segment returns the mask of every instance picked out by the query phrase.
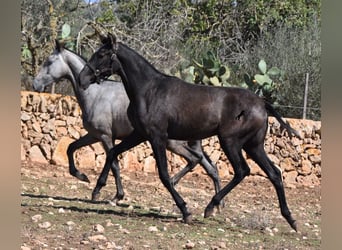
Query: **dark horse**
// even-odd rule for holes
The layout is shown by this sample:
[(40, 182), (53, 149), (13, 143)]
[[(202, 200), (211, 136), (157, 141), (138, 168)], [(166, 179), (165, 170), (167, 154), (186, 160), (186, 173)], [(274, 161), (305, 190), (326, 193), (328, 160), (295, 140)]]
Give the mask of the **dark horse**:
[(272, 114), (289, 133), (297, 134), (268, 103), (251, 91), (239, 88), (213, 87), (188, 83), (176, 77), (166, 75), (160, 72), (136, 52), (127, 46), (117, 41), (115, 36), (109, 34), (107, 38), (102, 38), (103, 45), (92, 56), (87, 64), (80, 73), (80, 85), (85, 88), (95, 81), (115, 73), (121, 76), (130, 101), (128, 115), (134, 128), (134, 132), (109, 152), (102, 175), (108, 172), (112, 161), (123, 151), (147, 139), (151, 144), (157, 164), (161, 181), (171, 194), (182, 213), (185, 224), (191, 222), (192, 217), (184, 201), (172, 185), (167, 171), (166, 144), (168, 138), (186, 140), (196, 140), (217, 135), (222, 148), (233, 167), (235, 173), (233, 179), (215, 195), (205, 209), (204, 217), (212, 215), (214, 209), (226, 195), (250, 173), (250, 169), (243, 156), (242, 149), (263, 169), (274, 186), (277, 193), (282, 215), (293, 229), (297, 230), (295, 221), (292, 217), (286, 201), (281, 171), (267, 156), (264, 150), (264, 142), (268, 124), (268, 118), (267, 111)]
[[(127, 115), (127, 109), (129, 104), (129, 100), (122, 83), (108, 80), (92, 85), (85, 90), (79, 87), (76, 80), (80, 72), (83, 68), (86, 62), (82, 57), (71, 51), (64, 48), (57, 40), (54, 51), (50, 54), (41, 67), (39, 72), (34, 81), (33, 86), (36, 91), (43, 91), (45, 87), (52, 83), (64, 78), (70, 80), (78, 102), (82, 111), (82, 117), (84, 128), (89, 132), (69, 145), (67, 150), (67, 154), (69, 162), (69, 170), (70, 174), (83, 181), (90, 182), (86, 175), (80, 172), (75, 166), (73, 155), (76, 150), (82, 147), (101, 141), (106, 153), (114, 146), (114, 141), (117, 139), (121, 140), (129, 135), (133, 130)], [(204, 152), (201, 145), (201, 140), (191, 142), (172, 140), (168, 140), (167, 147), (170, 151), (179, 155), (186, 159), (188, 164), (171, 179), (175, 186), (181, 178), (195, 167), (197, 163), (201, 164), (212, 179), (214, 183), (216, 194), (220, 189), (220, 180), (218, 174), (217, 167), (211, 163), (210, 159)], [(117, 193), (114, 199), (123, 199), (124, 192), (120, 181), (116, 181), (117, 185)], [(93, 200), (97, 199), (100, 189), (96, 188), (91, 195)], [(121, 177), (114, 173), (115, 169), (111, 168), (116, 179)]]

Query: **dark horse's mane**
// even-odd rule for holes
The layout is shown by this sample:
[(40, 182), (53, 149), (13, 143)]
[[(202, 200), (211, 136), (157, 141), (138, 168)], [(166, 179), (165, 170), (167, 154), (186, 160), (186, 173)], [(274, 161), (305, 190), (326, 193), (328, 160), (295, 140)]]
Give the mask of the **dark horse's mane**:
[(152, 69), (154, 69), (152, 70), (156, 72), (155, 73), (159, 74), (165, 77), (169, 77), (174, 78), (174, 76), (168, 75), (164, 73), (159, 70), (154, 66), (146, 59), (136, 51), (125, 44), (121, 42), (118, 42), (118, 44), (126, 49), (131, 53), (137, 56), (147, 65)]

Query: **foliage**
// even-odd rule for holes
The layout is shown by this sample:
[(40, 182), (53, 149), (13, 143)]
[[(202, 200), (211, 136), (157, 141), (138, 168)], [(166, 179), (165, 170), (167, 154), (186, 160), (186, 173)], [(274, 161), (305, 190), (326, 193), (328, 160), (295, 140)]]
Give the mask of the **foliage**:
[(230, 75), (230, 70), (227, 66), (222, 64), (218, 58), (214, 55), (212, 51), (209, 51), (200, 58), (201, 62), (197, 62), (196, 60), (193, 60), (193, 64), (181, 64), (181, 68), (176, 75), (188, 82), (200, 84), (212, 85), (217, 86), (230, 86), (228, 79)]
[(266, 60), (261, 59), (258, 64), (258, 68), (260, 72), (260, 74), (255, 74), (254, 77), (250, 77), (247, 73), (244, 74), (244, 78), (245, 82), (244, 82), (248, 87), (250, 89), (259, 95), (264, 97), (267, 100), (272, 103), (276, 100), (275, 99), (274, 95), (279, 83), (277, 83), (271, 78), (278, 77), (281, 82), (283, 74), (285, 73), (280, 70), (280, 69), (276, 67), (272, 67), (269, 69), (267, 69), (267, 65), (265, 61)]
[[(308, 106), (312, 108), (309, 117), (313, 119), (320, 119), (320, 46), (321, 0), (276, 0), (272, 1), (256, 0), (239, 1), (235, 0), (177, 0), (173, 1), (131, 0), (123, 1), (103, 0), (90, 4), (86, 1), (71, 0), (67, 1), (47, 0), (43, 2), (28, 0), (22, 0), (22, 69), (23, 79), (30, 79), (37, 73), (38, 67), (51, 51), (55, 38), (65, 38), (68, 48), (75, 50), (87, 58), (99, 45), (98, 33), (110, 31), (115, 33), (119, 39), (135, 49), (159, 69), (167, 73), (177, 74), (189, 81), (196, 83), (227, 86), (232, 85), (246, 87), (244, 74), (248, 73), (249, 77), (246, 83), (255, 80), (254, 87), (280, 105), (302, 107), (304, 77), (307, 72), (310, 76), (310, 88)], [(263, 73), (257, 66), (261, 57), (267, 64), (282, 69), (283, 74), (273, 77), (270, 69)], [(280, 108), (284, 116), (301, 117), (301, 109)], [(260, 80), (269, 76), (273, 81), (272, 85), (268, 80)], [(70, 26), (69, 36), (62, 35), (66, 31)], [(257, 80), (266, 82), (261, 85)]]
[(257, 58), (264, 58), (269, 65), (273, 65), (281, 69), (282, 73), (278, 81), (279, 83), (273, 95), (274, 101), (279, 105), (278, 110), (283, 114), (287, 114), (287, 116), (301, 118), (303, 111), (302, 109), (304, 101), (305, 75), (309, 73), (309, 93), (307, 106), (309, 107), (310, 119), (320, 120), (321, 69), (320, 60), (321, 51), (320, 30), (319, 24), (313, 19), (312, 24), (306, 27), (290, 27), (283, 24), (279, 24), (267, 30), (259, 39), (257, 44), (249, 49), (245, 54), (245, 59), (238, 62), (239, 66), (247, 72), (251, 72), (252, 74), (256, 74), (255, 67)]

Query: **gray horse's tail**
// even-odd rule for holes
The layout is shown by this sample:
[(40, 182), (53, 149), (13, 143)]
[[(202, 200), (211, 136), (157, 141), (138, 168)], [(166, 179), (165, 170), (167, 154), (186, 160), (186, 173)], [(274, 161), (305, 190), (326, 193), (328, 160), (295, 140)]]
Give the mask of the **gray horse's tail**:
[(281, 126), (282, 130), (286, 129), (288, 133), (290, 138), (292, 138), (292, 134), (293, 134), (300, 138), (300, 136), (298, 132), (294, 129), (292, 128), (288, 122), (288, 121), (285, 122), (279, 113), (275, 110), (271, 104), (265, 101), (265, 107), (267, 111), (277, 119)]

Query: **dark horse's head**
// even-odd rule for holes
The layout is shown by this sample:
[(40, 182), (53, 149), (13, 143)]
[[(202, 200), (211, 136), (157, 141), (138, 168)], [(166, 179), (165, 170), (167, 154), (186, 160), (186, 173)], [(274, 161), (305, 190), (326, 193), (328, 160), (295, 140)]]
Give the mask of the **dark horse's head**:
[(79, 83), (82, 88), (85, 89), (92, 83), (96, 82), (98, 83), (103, 80), (107, 78), (121, 69), (121, 65), (116, 55), (117, 46), (116, 37), (109, 33), (107, 37), (101, 37), (101, 41), (103, 45), (93, 54), (87, 63), (82, 70), (79, 75)]

